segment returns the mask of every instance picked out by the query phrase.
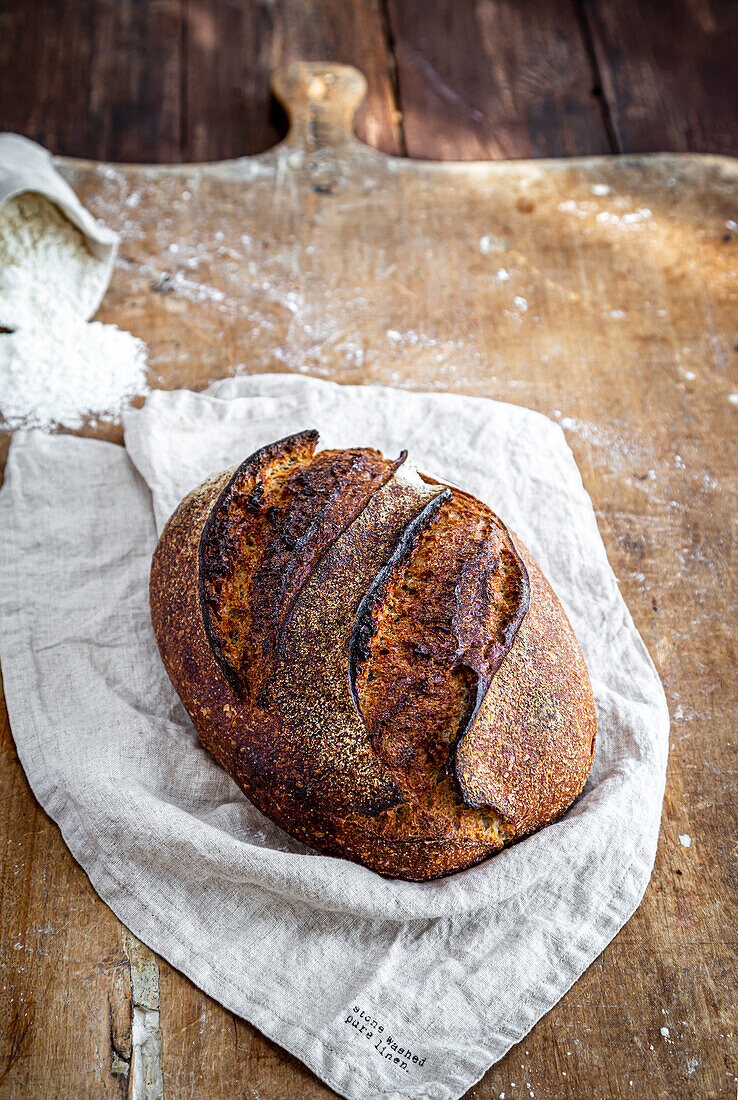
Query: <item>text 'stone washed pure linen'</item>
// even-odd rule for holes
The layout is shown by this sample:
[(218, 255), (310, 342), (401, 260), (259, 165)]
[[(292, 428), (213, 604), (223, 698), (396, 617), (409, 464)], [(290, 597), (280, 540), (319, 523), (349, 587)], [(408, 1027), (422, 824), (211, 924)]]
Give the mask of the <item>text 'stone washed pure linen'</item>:
[[(291, 375), (259, 375), (218, 382), (204, 394), (154, 391), (143, 408), (125, 414), (126, 448), (74, 437), (20, 432), (13, 441), (0, 503), (3, 554), (0, 563), (0, 654), (13, 735), (32, 788), (104, 901), (135, 934), (217, 1000), (297, 1056), (336, 1091), (351, 1100), (456, 1100), (549, 1010), (629, 919), (646, 889), (656, 852), (668, 748), (668, 712), (659, 679), (617, 587), (578, 469), (560, 427), (533, 411), (483, 399), (338, 385)], [(322, 447), (376, 446), (392, 457), (405, 447), (421, 470), (460, 485), (486, 501), (527, 544), (565, 605), (587, 661), (597, 706), (599, 729), (595, 767), (581, 797), (561, 820), (473, 869), (425, 885), (390, 881), (352, 863), (323, 856), (294, 841), (258, 812), (202, 748), (161, 664), (149, 619), (147, 586), (151, 556), (161, 527), (184, 495), (210, 473), (239, 462), (260, 446), (307, 427), (319, 428)]]

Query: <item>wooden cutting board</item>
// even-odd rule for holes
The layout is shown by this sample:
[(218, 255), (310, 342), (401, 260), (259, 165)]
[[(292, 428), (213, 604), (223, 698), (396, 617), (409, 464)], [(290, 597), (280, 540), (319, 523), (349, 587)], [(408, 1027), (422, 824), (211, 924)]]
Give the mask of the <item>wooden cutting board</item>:
[[(354, 139), (351, 120), (366, 88), (361, 74), (347, 66), (297, 64), (277, 74), (274, 88), (291, 115), (288, 140), (263, 155), (215, 164), (156, 168), (61, 161), (59, 167), (89, 209), (123, 236), (117, 269), (98, 318), (128, 329), (148, 342), (151, 386), (202, 388), (215, 378), (259, 371), (302, 372), (347, 383), (372, 383), (487, 396), (533, 407), (559, 421), (567, 432), (625, 597), (663, 677), (673, 714), (672, 751), (661, 844), (653, 881), (637, 915), (555, 1010), (470, 1093), (478, 1100), (499, 1097), (732, 1096), (735, 1092), (730, 987), (735, 981), (734, 928), (726, 914), (730, 857), (732, 688), (736, 629), (727, 604), (733, 569), (738, 338), (736, 299), (738, 165), (731, 158), (663, 155), (501, 163), (434, 163), (386, 157)], [(131, 939), (97, 897), (31, 796), (17, 760), (3, 770), (0, 812), (3, 889), (0, 1006), (0, 1096), (157, 1096), (162, 1075), (166, 1097), (311, 1097), (332, 1095), (308, 1071)], [(160, 1003), (162, 1043), (131, 1069), (131, 1004), (151, 1010)], [(81, 433), (120, 441), (120, 427), (102, 420)], [(3, 712), (3, 748), (7, 759), (15, 755)]]

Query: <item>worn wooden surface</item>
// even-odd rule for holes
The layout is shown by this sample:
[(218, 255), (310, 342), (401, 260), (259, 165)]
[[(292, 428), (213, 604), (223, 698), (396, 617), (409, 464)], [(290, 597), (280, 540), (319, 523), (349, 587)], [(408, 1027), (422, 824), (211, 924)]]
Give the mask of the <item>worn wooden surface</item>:
[(716, 0), (692, 0), (682, 3), (649, 2), (637, 5), (624, 0), (584, 0), (582, 5), (586, 33), (600, 78), (604, 105), (610, 119), (616, 148), (626, 153), (658, 150), (738, 153), (738, 128), (735, 123), (738, 98), (734, 47), (738, 38), (738, 4)]
[(218, 159), (262, 151), (284, 136), (287, 120), (270, 99), (269, 76), (278, 65), (297, 59), (353, 62), (370, 80), (367, 107), (357, 126), (361, 138), (384, 151), (446, 159), (480, 159), (667, 150), (738, 153), (738, 67), (734, 62), (738, 8), (733, 0), (651, 0), (637, 4), (624, 0), (356, 0), (120, 0), (4, 0), (0, 5), (0, 128), (26, 133), (60, 154), (116, 161), (169, 162)]
[[(734, 794), (735, 628), (729, 605), (734, 561), (736, 366), (735, 229), (737, 165), (721, 158), (588, 159), (563, 162), (445, 165), (389, 159), (352, 139), (348, 123), (361, 89), (351, 71), (292, 72), (281, 88), (298, 110), (292, 138), (279, 150), (228, 165), (157, 170), (70, 163), (63, 169), (90, 209), (123, 234), (120, 260), (100, 317), (130, 329), (149, 343), (152, 385), (198, 387), (234, 371), (299, 370), (345, 382), (369, 382), (477, 394), (529, 405), (560, 421), (568, 433), (625, 596), (663, 678), (673, 717), (671, 758), (660, 849), (652, 884), (635, 917), (557, 1007), (468, 1094), (472, 1097), (685, 1097), (735, 1095), (735, 923), (732, 899)], [(137, 947), (103, 905), (30, 795), (3, 715), (0, 820), (2, 892), (0, 1012), (0, 1096), (19, 1097), (155, 1096), (180, 1097), (318, 1097), (334, 1095), (293, 1059), (210, 1000), (164, 962)], [(131, 1013), (153, 1012), (153, 1060), (131, 1040)], [(88, 432), (118, 440), (116, 427)]]
[(401, 105), (406, 149), (411, 156), (446, 159), (500, 159), (510, 157), (562, 156), (613, 152), (598, 99), (592, 92), (596, 81), (575, 4), (553, 4), (548, 0), (532, 0), (525, 4), (468, 4), (447, 0), (434, 4), (434, 18), (427, 20), (424, 4), (390, 0), (389, 9), (395, 39), (398, 97)]

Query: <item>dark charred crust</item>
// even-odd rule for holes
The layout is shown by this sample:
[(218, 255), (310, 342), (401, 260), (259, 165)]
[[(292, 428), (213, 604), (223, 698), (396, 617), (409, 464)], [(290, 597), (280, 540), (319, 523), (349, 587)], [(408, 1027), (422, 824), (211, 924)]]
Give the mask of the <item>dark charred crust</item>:
[(378, 573), (359, 606), (351, 633), (349, 648), (348, 673), (351, 696), (358, 715), (363, 719), (356, 683), (358, 668), (369, 656), (369, 643), (374, 633), (374, 625), (372, 615), (373, 608), (381, 598), (389, 581), (398, 568), (406, 561), (413, 552), (422, 533), (437, 515), (444, 502), (452, 497), (452, 491), (448, 488), (429, 502), (416, 518), (409, 523), (403, 532), (392, 556), (384, 567)]
[(257, 453), (242, 464), (213, 509), (201, 541), (201, 590), (209, 640), (232, 686), (243, 700), (262, 700), (280, 652), (284, 628), (297, 598), (325, 553), (361, 513), (376, 492), (385, 485), (406, 458), (406, 451), (392, 463), (372, 449), (314, 452), (317, 433), (303, 433)]
[(356, 813), (373, 820), (384, 812), (393, 810), (403, 804), (403, 797), (399, 789), (395, 787), (385, 794), (370, 794), (359, 800), (354, 808)]
[[(243, 680), (224, 655), (222, 641), (215, 629), (215, 620), (211, 610), (208, 589), (209, 584), (214, 578), (226, 576), (229, 568), (228, 558), (234, 551), (234, 540), (227, 527), (228, 506), (244, 483), (259, 476), (269, 465), (278, 459), (293, 455), (305, 462), (310, 461), (319, 440), (319, 432), (313, 428), (264, 446), (241, 463), (221, 492), (209, 514), (201, 534), (198, 551), (198, 587), (205, 631), (216, 660), (230, 685), (241, 698), (243, 694)], [(263, 486), (257, 483), (243, 501), (245, 511), (258, 511), (264, 494)]]
[[(302, 565), (299, 585), (293, 582), (289, 600), (284, 608), (282, 621), (276, 634), (273, 646), (275, 659), (282, 655), (284, 630), (296, 600), (309, 574), (319, 561), (351, 523), (355, 521), (364, 510), (375, 493), (388, 483), (397, 470), (407, 460), (407, 451), (403, 450), (395, 461), (387, 464), (381, 475), (374, 479), (365, 492), (359, 494), (352, 510), (342, 516), (340, 524), (336, 524), (332, 537), (323, 537), (311, 555), (306, 554)], [(306, 549), (313, 530), (309, 530), (296, 548), (297, 553)], [(283, 592), (291, 578), (286, 572), (284, 578), (277, 581), (280, 587), (280, 593)]]

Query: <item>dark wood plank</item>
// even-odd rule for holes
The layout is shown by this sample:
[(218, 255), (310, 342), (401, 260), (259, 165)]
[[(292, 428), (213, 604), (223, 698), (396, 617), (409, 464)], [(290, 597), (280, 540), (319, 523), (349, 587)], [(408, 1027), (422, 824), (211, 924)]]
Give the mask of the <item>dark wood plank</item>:
[(186, 78), (187, 158), (199, 161), (226, 158), (264, 150), (283, 138), (287, 119), (275, 110), (270, 91), (270, 75), (280, 65), (297, 60), (341, 61), (356, 65), (368, 79), (368, 95), (356, 128), (361, 139), (386, 152), (399, 153), (401, 146), (391, 75), (391, 60), (384, 31), (384, 20), (379, 0), (355, 0), (350, 5), (341, 0), (275, 0), (269, 3), (226, 4), (207, 0), (186, 0), (185, 54)]
[(363, 140), (390, 153), (404, 151), (393, 83), (392, 47), (396, 47), (398, 84), (410, 155), (467, 159), (669, 149), (736, 153), (738, 144), (735, 116), (738, 80), (731, 49), (738, 33), (738, 6), (727, 0), (681, 0), (635, 7), (620, 0), (532, 0), (524, 5), (507, 0), (461, 4), (448, 0), (389, 0), (386, 19), (383, 0), (363, 0), (350, 6), (331, 0), (225, 3), (220, 0), (119, 0), (68, 0), (63, 6), (50, 0), (7, 0), (0, 12), (0, 127), (25, 133), (60, 153), (110, 160), (163, 162), (219, 158), (260, 151), (283, 137), (286, 122), (269, 95), (269, 73), (277, 64), (300, 57), (343, 60), (357, 64), (369, 78), (369, 97), (358, 131)]
[(395, 45), (399, 96), (408, 155), (441, 159), (490, 159), (606, 153), (611, 151), (594, 85), (592, 70), (574, 3), (533, 0), (523, 4), (509, 0), (486, 0), (473, 3), (439, 0), (430, 5), (422, 0), (389, 0), (390, 23)]
[(738, 154), (738, 66), (735, 59), (738, 40), (738, 4), (733, 0), (646, 0), (636, 5), (626, 0), (583, 0), (582, 11), (591, 35), (604, 93), (619, 146), (623, 152), (680, 151)]
[(60, 154), (119, 161), (177, 161), (182, 157), (181, 80), (181, 21), (178, 1), (152, 0), (149, 4), (128, 0), (69, 0), (62, 4), (47, 0), (30, 4), (23, 0), (8, 0), (0, 17), (0, 128), (23, 133)]
[(169, 162), (222, 159), (261, 151), (280, 141), (287, 129), (286, 117), (269, 92), (271, 73), (279, 64), (298, 59), (344, 60), (355, 64), (366, 74), (370, 88), (357, 128), (360, 138), (384, 151), (398, 153), (402, 148), (382, 9), (379, 0), (363, 0), (350, 6), (335, 0), (276, 0), (272, 3), (225, 3), (220, 0), (120, 0), (72, 0), (62, 5), (49, 0), (31, 6), (23, 0), (9, 0), (0, 17), (0, 128), (25, 134), (60, 154), (123, 162)]

